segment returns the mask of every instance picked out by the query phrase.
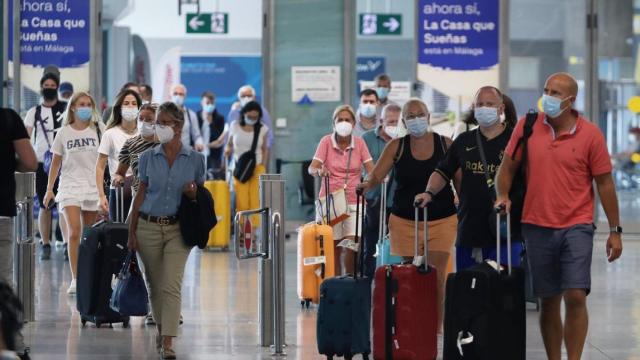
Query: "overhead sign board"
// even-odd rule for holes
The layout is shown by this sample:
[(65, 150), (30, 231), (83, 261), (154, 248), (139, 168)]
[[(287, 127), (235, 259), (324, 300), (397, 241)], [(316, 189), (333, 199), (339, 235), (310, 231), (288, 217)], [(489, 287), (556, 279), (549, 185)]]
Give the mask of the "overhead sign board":
[(368, 36), (383, 35), (402, 35), (402, 14), (386, 14), (366, 13), (359, 15), (360, 21), (359, 31), (360, 35)]
[(192, 13), (186, 14), (186, 33), (211, 34), (228, 34), (228, 14), (217, 12), (215, 13)]

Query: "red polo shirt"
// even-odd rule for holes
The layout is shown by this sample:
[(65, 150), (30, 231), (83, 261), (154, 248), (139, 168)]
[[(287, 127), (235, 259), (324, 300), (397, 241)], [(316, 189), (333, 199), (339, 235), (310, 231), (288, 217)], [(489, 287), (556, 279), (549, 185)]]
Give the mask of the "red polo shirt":
[[(593, 177), (612, 172), (612, 165), (604, 137), (599, 128), (572, 110), (578, 118), (574, 128), (568, 132), (557, 134), (546, 120), (545, 114), (540, 113), (533, 127), (533, 132), (528, 141), (527, 174), (527, 192), (525, 200), (522, 222), (550, 228), (564, 228), (579, 224), (593, 223), (594, 203), (594, 194), (592, 185)], [(517, 141), (522, 137), (525, 120), (521, 119), (516, 126), (506, 150), (509, 156), (513, 155)], [(521, 159), (521, 146), (516, 157)]]

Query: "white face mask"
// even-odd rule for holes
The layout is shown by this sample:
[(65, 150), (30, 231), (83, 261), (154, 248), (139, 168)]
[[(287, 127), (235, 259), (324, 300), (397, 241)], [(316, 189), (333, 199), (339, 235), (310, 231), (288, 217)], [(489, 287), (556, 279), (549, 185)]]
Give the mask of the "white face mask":
[(251, 96), (244, 96), (239, 99), (240, 101), (241, 106), (243, 107), (248, 103), (253, 100), (253, 97)]
[(127, 107), (122, 107), (121, 110), (121, 116), (124, 121), (131, 122), (135, 121), (137, 118), (138, 112), (138, 108), (129, 106)]
[(406, 129), (400, 124), (396, 126), (384, 126), (384, 130), (387, 135), (393, 139), (396, 138), (401, 138), (405, 136), (406, 134)]
[(353, 127), (351, 123), (346, 121), (342, 121), (335, 124), (335, 130), (338, 135), (342, 137), (346, 137), (350, 136), (353, 130)]
[(163, 144), (171, 141), (175, 135), (174, 130), (171, 126), (163, 125), (156, 125), (155, 128), (155, 133), (157, 137), (159, 142)]
[(142, 121), (141, 120), (138, 124), (138, 130), (141, 135), (142, 136), (147, 138), (151, 137), (155, 135), (155, 127), (153, 123), (146, 122)]
[(173, 95), (172, 98), (172, 103), (173, 101), (176, 105), (181, 106), (184, 104), (184, 98), (186, 98), (182, 95)]

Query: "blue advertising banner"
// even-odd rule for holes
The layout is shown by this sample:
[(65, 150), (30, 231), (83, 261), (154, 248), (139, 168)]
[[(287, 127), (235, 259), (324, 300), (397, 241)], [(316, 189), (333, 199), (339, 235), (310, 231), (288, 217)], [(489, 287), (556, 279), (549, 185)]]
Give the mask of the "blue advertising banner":
[[(62, 68), (74, 68), (89, 63), (90, 55), (90, 1), (86, 0), (21, 0), (21, 22), (20, 26), (21, 32), (20, 42), (21, 48), (21, 64), (42, 67), (52, 64)], [(13, 18), (9, 16), (9, 49), (13, 47)], [(9, 1), (9, 13), (12, 13), (13, 1)], [(12, 60), (12, 52), (9, 50), (9, 59)]]
[(373, 81), (376, 76), (385, 73), (386, 67), (386, 58), (379, 56), (358, 56), (356, 60), (356, 69), (357, 75), (356, 82), (356, 94), (359, 94), (360, 90), (360, 81)]
[(248, 84), (255, 88), (258, 101), (261, 96), (262, 79), (261, 56), (181, 56), (180, 81), (187, 87), (188, 91), (185, 105), (195, 111), (200, 109), (201, 94), (205, 91), (213, 91), (216, 95), (216, 110), (226, 117), (232, 105), (237, 100), (237, 91), (242, 86)]
[(480, 1), (458, 0), (420, 0), (419, 5), (418, 40), (419, 46), (418, 63), (447, 70), (486, 70), (498, 64), (499, 60), (499, 0), (484, 0)]

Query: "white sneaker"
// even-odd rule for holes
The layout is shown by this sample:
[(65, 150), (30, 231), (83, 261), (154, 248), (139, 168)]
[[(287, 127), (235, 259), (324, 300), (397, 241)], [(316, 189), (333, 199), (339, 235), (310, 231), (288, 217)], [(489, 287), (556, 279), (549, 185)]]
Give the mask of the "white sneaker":
[(72, 295), (76, 294), (76, 281), (77, 280), (73, 279), (70, 284), (69, 289), (68, 287), (67, 293), (68, 295)]

